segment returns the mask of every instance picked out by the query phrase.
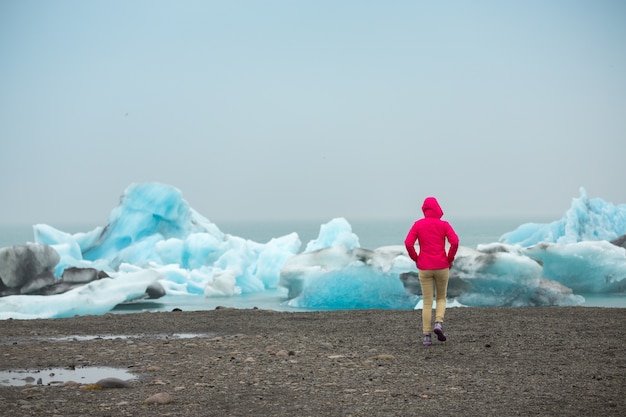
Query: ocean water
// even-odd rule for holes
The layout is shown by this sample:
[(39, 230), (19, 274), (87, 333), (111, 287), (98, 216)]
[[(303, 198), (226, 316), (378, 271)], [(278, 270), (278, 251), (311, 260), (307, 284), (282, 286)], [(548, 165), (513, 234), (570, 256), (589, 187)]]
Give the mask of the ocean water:
[[(293, 308), (286, 306), (286, 290), (280, 288), (259, 294), (253, 294), (235, 297), (207, 298), (202, 296), (180, 297), (166, 296), (159, 300), (141, 301), (120, 306), (115, 311), (121, 313), (146, 310), (153, 311), (168, 311), (175, 307), (187, 310), (208, 310), (220, 306), (238, 308), (264, 308), (282, 311), (293, 311)], [(215, 222), (223, 232), (261, 243), (294, 232), (298, 233), (302, 244), (301, 251), (310, 240), (317, 238), (321, 225), (331, 220), (320, 220), (254, 222), (250, 221), (232, 222)], [(513, 230), (522, 224), (530, 222), (547, 223), (558, 219), (540, 219), (500, 218), (493, 219), (477, 218), (448, 219), (455, 229), (463, 246), (475, 248), (478, 244), (496, 242), (505, 233)], [(361, 247), (369, 249), (390, 245), (402, 245), (407, 232), (415, 219), (397, 220), (348, 220), (354, 233), (358, 236)], [(0, 225), (0, 248), (2, 247), (34, 241), (32, 225)], [(622, 294), (582, 294), (586, 300), (583, 306), (622, 308), (626, 308), (626, 296)], [(69, 233), (88, 232), (101, 225), (77, 224), (49, 224), (59, 230)]]

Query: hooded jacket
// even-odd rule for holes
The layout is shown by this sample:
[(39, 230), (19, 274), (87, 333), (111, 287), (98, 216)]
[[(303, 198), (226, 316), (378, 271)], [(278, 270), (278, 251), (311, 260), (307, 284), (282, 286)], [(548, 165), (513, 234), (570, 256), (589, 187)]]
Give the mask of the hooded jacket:
[[(407, 235), (405, 242), (406, 248), (411, 259), (416, 262), (417, 268), (421, 270), (429, 270), (449, 268), (454, 260), (459, 244), (459, 239), (456, 233), (452, 227), (447, 221), (441, 220), (443, 212), (436, 198), (432, 197), (427, 197), (424, 201), (422, 208), (424, 217), (414, 223)], [(450, 246), (447, 255), (445, 241), (447, 239)], [(415, 245), (417, 240), (419, 244), (419, 254), (416, 252)]]

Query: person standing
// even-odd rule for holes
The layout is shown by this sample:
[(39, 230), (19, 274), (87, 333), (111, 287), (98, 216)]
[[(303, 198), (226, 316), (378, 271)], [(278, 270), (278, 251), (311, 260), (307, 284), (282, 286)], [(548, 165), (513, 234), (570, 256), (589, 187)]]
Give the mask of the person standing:
[[(423, 297), (422, 323), (423, 331), (423, 345), (429, 347), (432, 343), (431, 339), (433, 292), (436, 291), (436, 306), (434, 331), (439, 341), (444, 342), (447, 338), (443, 330), (443, 324), (446, 307), (446, 297), (450, 270), (459, 246), (459, 239), (453, 228), (447, 221), (441, 220), (443, 212), (435, 197), (427, 197), (422, 206), (424, 217), (416, 221), (409, 230), (405, 240), (405, 245), (409, 256), (416, 264)], [(419, 255), (414, 247), (417, 240), (419, 247)], [(446, 254), (446, 238), (449, 244), (448, 252)]]

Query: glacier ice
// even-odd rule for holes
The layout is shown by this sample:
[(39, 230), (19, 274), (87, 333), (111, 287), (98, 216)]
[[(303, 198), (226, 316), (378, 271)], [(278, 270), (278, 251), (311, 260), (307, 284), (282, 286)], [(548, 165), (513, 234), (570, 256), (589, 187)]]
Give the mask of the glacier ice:
[(399, 274), (411, 268), (412, 263), (401, 246), (380, 248), (376, 250), (368, 250), (357, 247), (350, 249), (341, 244), (332, 244), (328, 247), (304, 253), (289, 258), (282, 269), (280, 276), (280, 284), (288, 289), (289, 306), (320, 309), (395, 308), (410, 308), (416, 304), (417, 297), (403, 290), (402, 282), (398, 279)]
[[(295, 309), (345, 309), (368, 308), (404, 309), (420, 306), (421, 295), (415, 279), (417, 270), (402, 245), (368, 249), (360, 247), (359, 239), (345, 218), (335, 218), (320, 226), (319, 235), (301, 250), (302, 243), (297, 233), (292, 233), (261, 243), (224, 233), (213, 223), (190, 207), (177, 188), (158, 183), (139, 183), (128, 186), (117, 207), (113, 209), (106, 225), (84, 233), (69, 234), (44, 224), (33, 226), (36, 244), (54, 251), (59, 259), (55, 266), (46, 265), (51, 279), (61, 282), (68, 268), (87, 268), (101, 272), (105, 277), (55, 295), (8, 295), (0, 298), (0, 318), (66, 317), (77, 314), (101, 314), (127, 301), (145, 297), (147, 288), (152, 288), (152, 294), (166, 293), (165, 297), (199, 296), (212, 298), (237, 297), (286, 289), (285, 305)], [(452, 269), (449, 294), (450, 305), (499, 306), (577, 305), (584, 301), (582, 293), (624, 293), (626, 289), (626, 249), (608, 242), (626, 233), (626, 205), (616, 206), (599, 199), (588, 200), (583, 188), (581, 194), (561, 220), (548, 224), (526, 224), (503, 236), (499, 242), (487, 242), (472, 249), (461, 246)], [(0, 274), (0, 288), (8, 288)]]
[(589, 199), (585, 189), (581, 187), (579, 191), (580, 197), (573, 199), (571, 207), (562, 218), (549, 224), (527, 223), (520, 226), (516, 229), (503, 235), (499, 241), (506, 243), (517, 244), (526, 247), (541, 243), (560, 243), (564, 244), (585, 241), (612, 240), (626, 234), (626, 204), (616, 205), (606, 202), (599, 198)]
[(522, 249), (522, 253), (530, 258), (539, 262), (542, 266), (542, 275), (546, 278), (563, 284), (579, 293), (601, 293), (605, 292), (626, 293), (626, 262), (625, 249), (605, 241), (584, 241), (565, 244), (543, 243)]
[(108, 312), (119, 304), (142, 296), (149, 285), (163, 278), (160, 274), (155, 270), (145, 269), (131, 273), (122, 273), (113, 278), (107, 278), (91, 282), (83, 286), (74, 288), (61, 294), (51, 295), (11, 295), (0, 298), (0, 319), (23, 319), (71, 317), (77, 315), (100, 315)]
[(458, 253), (451, 271), (451, 280), (457, 278), (469, 285), (455, 298), (460, 304), (471, 306), (511, 306), (574, 305), (580, 304), (585, 300), (579, 295), (575, 295), (570, 288), (545, 278), (540, 264), (534, 260), (524, 255), (520, 248), (501, 244), (479, 246), (478, 250), (462, 247)]

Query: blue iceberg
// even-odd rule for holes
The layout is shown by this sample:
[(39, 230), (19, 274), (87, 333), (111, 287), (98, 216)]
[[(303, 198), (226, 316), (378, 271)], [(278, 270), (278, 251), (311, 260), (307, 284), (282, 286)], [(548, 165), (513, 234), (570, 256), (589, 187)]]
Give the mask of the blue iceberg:
[[(138, 183), (127, 188), (105, 226), (83, 233), (69, 234), (44, 224), (34, 225), (35, 243), (27, 248), (14, 247), (0, 248), (0, 318), (46, 318), (105, 313), (119, 304), (148, 297), (182, 297), (229, 298), (285, 291), (285, 308), (319, 310), (375, 308), (410, 309), (420, 305), (421, 295), (416, 279), (417, 271), (402, 245), (365, 249), (345, 218), (336, 218), (321, 226), (318, 237), (308, 242), (304, 249), (297, 233), (292, 233), (261, 243), (224, 233), (216, 225), (190, 207), (177, 188), (158, 183)], [(607, 242), (626, 234), (626, 206), (616, 206), (598, 199), (589, 201), (581, 188), (581, 197), (575, 200), (563, 219), (547, 225), (528, 224), (504, 235), (500, 241), (478, 245), (476, 249), (461, 247), (451, 272), (449, 296), (451, 305), (480, 306), (509, 306), (580, 305), (584, 300), (583, 293), (624, 293), (626, 285), (626, 248)], [(19, 253), (38, 253), (42, 266), (35, 276), (18, 276), (21, 271)]]
[(589, 199), (585, 189), (581, 187), (579, 191), (580, 197), (572, 200), (572, 206), (561, 219), (548, 224), (530, 223), (523, 224), (516, 229), (503, 235), (499, 240), (504, 243), (520, 245), (526, 247), (541, 243), (553, 243), (566, 244), (584, 241), (613, 240), (626, 234), (626, 204), (616, 205), (606, 202), (599, 198)]

